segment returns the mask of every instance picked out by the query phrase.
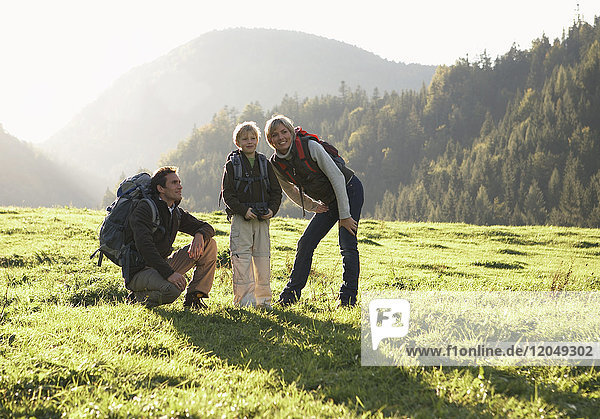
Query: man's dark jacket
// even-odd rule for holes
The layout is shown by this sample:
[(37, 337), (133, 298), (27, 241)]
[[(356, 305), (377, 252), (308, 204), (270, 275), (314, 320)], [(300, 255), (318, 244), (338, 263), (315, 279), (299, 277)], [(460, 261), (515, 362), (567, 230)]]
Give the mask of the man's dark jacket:
[(153, 234), (152, 212), (149, 204), (144, 201), (140, 201), (129, 218), (129, 225), (126, 230), (125, 239), (127, 243), (133, 239), (133, 248), (143, 259), (131, 265), (129, 273), (125, 279), (125, 284), (137, 273), (146, 267), (155, 268), (166, 280), (174, 271), (165, 259), (172, 253), (172, 247), (178, 231), (194, 236), (198, 232), (202, 234), (206, 244), (216, 233), (211, 225), (194, 217), (188, 212), (180, 208), (177, 201), (171, 214), (165, 201), (163, 201), (153, 194), (152, 199), (156, 204), (160, 218), (160, 226)]

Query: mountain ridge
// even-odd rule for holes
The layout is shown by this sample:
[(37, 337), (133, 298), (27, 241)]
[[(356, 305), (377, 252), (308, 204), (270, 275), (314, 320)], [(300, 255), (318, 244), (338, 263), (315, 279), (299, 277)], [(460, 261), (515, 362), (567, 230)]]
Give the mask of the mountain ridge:
[(112, 186), (120, 174), (143, 168), (153, 168), (162, 154), (172, 149), (191, 132), (194, 126), (208, 123), (213, 115), (223, 107), (240, 108), (251, 102), (258, 102), (266, 108), (274, 107), (286, 94), (307, 97), (335, 93), (343, 82), (350, 87), (360, 86), (369, 92), (376, 88), (382, 91), (417, 89), (429, 83), (436, 66), (399, 63), (383, 59), (375, 54), (343, 42), (295, 31), (236, 28), (209, 32), (194, 39), (149, 62), (133, 68), (121, 76), (93, 102), (84, 107), (69, 123), (40, 146), (59, 160), (87, 168), (92, 173), (100, 174), (105, 186)]
[(33, 207), (42, 206), (66, 205), (81, 206), (94, 206), (95, 200), (69, 168), (58, 165), (53, 162), (33, 145), (22, 141), (6, 132), (0, 123), (0, 168), (0, 181), (4, 187), (0, 190), (0, 205), (29, 206)]

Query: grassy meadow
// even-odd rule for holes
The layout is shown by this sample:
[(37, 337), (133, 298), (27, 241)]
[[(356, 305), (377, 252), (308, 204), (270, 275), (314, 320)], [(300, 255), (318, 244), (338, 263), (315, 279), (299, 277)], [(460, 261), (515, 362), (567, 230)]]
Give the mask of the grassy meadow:
[[(317, 248), (312, 273), (299, 305), (270, 311), (232, 307), (231, 272), (227, 266), (229, 225), (223, 213), (197, 214), (215, 227), (220, 253), (214, 288), (205, 311), (183, 310), (183, 297), (171, 305), (150, 309), (124, 303), (126, 294), (118, 268), (106, 259), (101, 268), (89, 256), (97, 247), (97, 232), (105, 212), (71, 208), (28, 208), (0, 207), (0, 417), (381, 417), (598, 417), (600, 410), (600, 371), (594, 367), (485, 367), (481, 368), (435, 367), (361, 367), (360, 308), (336, 309), (336, 300), (342, 269), (335, 230)], [(390, 222), (362, 219), (358, 233), (361, 258), (360, 293), (398, 290), (600, 290), (600, 230), (557, 227), (519, 227)], [(308, 220), (276, 218), (271, 223), (272, 253), (272, 287), (275, 298), (282, 290), (294, 259), (295, 244)], [(190, 239), (180, 234), (175, 246), (185, 245)]]

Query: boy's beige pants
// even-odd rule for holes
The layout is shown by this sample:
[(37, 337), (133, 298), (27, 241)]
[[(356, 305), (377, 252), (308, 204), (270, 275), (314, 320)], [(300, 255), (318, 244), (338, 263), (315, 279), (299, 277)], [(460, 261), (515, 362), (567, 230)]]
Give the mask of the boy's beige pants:
[(270, 245), (269, 220), (246, 220), (243, 216), (236, 214), (232, 216), (230, 242), (231, 261), (233, 272), (233, 282), (234, 304), (244, 306), (270, 306), (272, 295), (270, 285)]

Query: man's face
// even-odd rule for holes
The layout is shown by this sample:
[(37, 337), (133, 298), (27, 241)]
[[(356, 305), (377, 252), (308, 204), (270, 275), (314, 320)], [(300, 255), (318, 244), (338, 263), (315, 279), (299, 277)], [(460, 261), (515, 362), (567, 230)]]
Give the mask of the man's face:
[(285, 125), (280, 123), (271, 128), (269, 142), (276, 150), (282, 154), (286, 154), (288, 151), (292, 143), (292, 136), (291, 132), (287, 129)]
[(171, 205), (176, 201), (182, 200), (182, 188), (181, 181), (179, 177), (176, 173), (170, 173), (165, 176), (165, 188), (158, 184), (157, 188), (160, 198), (166, 202)]
[(243, 153), (249, 156), (253, 155), (256, 149), (258, 141), (255, 132), (252, 130), (246, 131), (241, 133), (238, 138), (236, 143)]

